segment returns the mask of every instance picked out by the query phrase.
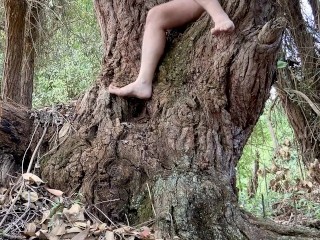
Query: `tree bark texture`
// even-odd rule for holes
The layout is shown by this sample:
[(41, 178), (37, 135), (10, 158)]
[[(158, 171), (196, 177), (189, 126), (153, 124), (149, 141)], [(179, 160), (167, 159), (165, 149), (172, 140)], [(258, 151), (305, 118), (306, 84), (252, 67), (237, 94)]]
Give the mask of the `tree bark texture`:
[(318, 30), (319, 32), (320, 28), (320, 5), (319, 1), (315, 0), (309, 0), (309, 3), (311, 7), (316, 27)]
[(3, 101), (0, 100), (0, 152), (3, 153), (12, 154), (17, 157), (22, 157), (28, 145), (30, 138), (30, 133), (32, 126), (32, 122), (30, 119), (30, 115), (27, 109), (13, 102)]
[[(109, 95), (107, 87), (112, 81), (122, 86), (134, 80), (138, 72), (143, 30), (147, 12), (154, 6), (165, 1), (154, 1), (94, 0), (95, 8), (105, 48), (102, 71), (98, 81), (84, 95), (78, 102), (72, 132), (61, 147), (41, 163), (42, 176), (52, 186), (68, 192), (80, 191), (89, 203), (106, 201), (98, 206), (110, 217), (117, 220), (124, 220), (127, 213), (131, 224), (155, 218), (157, 226), (157, 237), (171, 240), (175, 235), (183, 239), (277, 239), (281, 235), (294, 235), (293, 230), (285, 227), (274, 227), (270, 222), (261, 222), (253, 217), (242, 212), (237, 203), (236, 176), (236, 167), (244, 146), (258, 119), (269, 96), (270, 89), (275, 77), (275, 56), (279, 47), (285, 23), (280, 19), (276, 19), (277, 10), (274, 1), (256, 0), (249, 1), (235, 0), (223, 2), (223, 6), (237, 26), (234, 33), (213, 38), (209, 32), (212, 25), (210, 18), (205, 14), (196, 22), (178, 30), (169, 31), (167, 49), (156, 75), (152, 99), (148, 101), (121, 98)], [(305, 233), (299, 230), (299, 237), (319, 237), (317, 232)], [(150, 188), (153, 199), (149, 198), (147, 184)], [(151, 207), (152, 202), (155, 208), (155, 217)]]
[[(278, 84), (280, 97), (289, 121), (294, 130), (295, 136), (299, 143), (304, 164), (308, 167), (318, 158), (320, 158), (320, 116), (311, 106), (307, 101), (300, 96), (292, 92), (292, 90), (297, 90), (308, 96), (310, 100), (315, 106), (320, 106), (320, 98), (319, 94), (320, 88), (320, 79), (319, 68), (320, 64), (319, 57), (313, 34), (308, 30), (307, 24), (302, 15), (300, 2), (297, 0), (289, 1), (282, 1), (282, 11), (287, 16), (289, 33), (294, 41), (289, 44), (295, 45), (301, 62), (301, 66), (285, 69), (280, 71)], [(310, 1), (314, 13), (317, 13), (318, 8), (317, 3)]]
[(26, 33), (24, 45), (24, 54), (22, 71), (21, 88), (21, 104), (25, 106), (30, 109), (32, 108), (33, 81), (34, 77), (35, 59), (36, 52), (35, 48), (38, 40), (40, 15), (41, 7), (39, 3), (30, 3), (28, 11), (27, 22)]
[(27, 3), (25, 0), (4, 0), (5, 11), (6, 19), (6, 48), (4, 68), (4, 73), (2, 85), (2, 97), (4, 101), (10, 99), (17, 103), (21, 103), (21, 98), (20, 94), (22, 86), (21, 83), (21, 75), (24, 46), (25, 27), (26, 23)]

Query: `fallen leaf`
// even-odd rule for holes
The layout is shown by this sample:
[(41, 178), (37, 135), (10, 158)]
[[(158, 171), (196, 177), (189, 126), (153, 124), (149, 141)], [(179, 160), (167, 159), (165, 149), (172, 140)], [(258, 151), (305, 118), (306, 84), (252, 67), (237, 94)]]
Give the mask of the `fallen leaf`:
[(41, 240), (48, 240), (49, 239), (49, 235), (46, 231), (40, 230), (37, 232), (36, 231), (36, 236)]
[(30, 202), (36, 202), (39, 198), (37, 193), (35, 192), (25, 191), (21, 193), (21, 196), (24, 200), (29, 201), (30, 198)]
[(98, 228), (101, 232), (102, 231), (106, 230), (107, 225), (105, 224), (107, 223), (103, 223), (99, 225)]
[(48, 218), (49, 220), (50, 214), (50, 210), (45, 210), (43, 213), (42, 220), (41, 218), (40, 224), (43, 224)]
[(50, 235), (49, 236), (49, 240), (59, 240), (59, 237), (58, 236)]
[(105, 236), (105, 240), (115, 240), (114, 232), (110, 231), (106, 231)]
[(64, 192), (61, 191), (56, 189), (45, 188), (47, 191), (53, 195), (58, 196), (56, 197), (61, 197), (62, 196)]
[(146, 227), (141, 228), (143, 229), (139, 234), (140, 237), (144, 239), (144, 238), (148, 238), (149, 237), (151, 233), (150, 228)]
[(6, 196), (4, 195), (0, 195), (0, 205), (2, 205), (6, 202), (5, 201)]
[(37, 176), (31, 173), (25, 173), (23, 174), (22, 175), (22, 176), (24, 180), (36, 183), (37, 185), (41, 185), (39, 184), (44, 183), (42, 179), (41, 179)]
[(9, 189), (1, 187), (0, 190), (0, 195), (4, 195), (7, 191)]
[(99, 229), (98, 226), (99, 228), (99, 223), (92, 223), (94, 224), (90, 225), (90, 232), (91, 230), (95, 230)]
[(84, 229), (88, 226), (87, 225), (85, 222), (76, 222), (73, 224), (76, 228), (77, 227)]
[(120, 234), (125, 233), (125, 232), (124, 228), (120, 227), (122, 228), (115, 229), (114, 232), (115, 233)]
[(73, 204), (69, 210), (68, 209), (68, 213), (72, 215), (76, 215), (80, 212), (81, 208), (82, 207), (78, 204)]
[(58, 225), (54, 227), (50, 233), (50, 235), (54, 235), (59, 236), (64, 235), (66, 232), (66, 224), (64, 223), (60, 224), (62, 225)]
[(59, 139), (63, 138), (69, 131), (71, 125), (69, 124), (71, 123), (66, 122), (63, 126), (59, 132)]
[(67, 233), (79, 233), (83, 231), (79, 228), (77, 227), (73, 227), (71, 228), (66, 230)]
[(24, 235), (31, 237), (36, 236), (36, 224), (32, 222), (33, 223), (27, 223), (25, 229), (23, 233), (24, 233)]
[(89, 233), (89, 228), (87, 228), (87, 229), (81, 232), (72, 238), (71, 240), (85, 240), (87, 236)]
[(80, 222), (85, 221), (84, 212), (85, 210), (78, 204), (73, 204), (70, 209), (64, 208), (63, 210), (63, 214), (65, 215), (69, 222), (76, 222), (76, 221)]

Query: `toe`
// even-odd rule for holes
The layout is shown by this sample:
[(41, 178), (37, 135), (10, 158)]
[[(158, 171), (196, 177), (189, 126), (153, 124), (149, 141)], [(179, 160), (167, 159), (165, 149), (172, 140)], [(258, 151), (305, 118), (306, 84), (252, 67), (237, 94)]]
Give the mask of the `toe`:
[(215, 36), (220, 34), (221, 33), (221, 29), (216, 28), (212, 28), (211, 31), (212, 35), (216, 35)]
[(108, 89), (110, 93), (114, 94), (118, 94), (120, 88), (117, 87), (111, 84), (110, 84)]

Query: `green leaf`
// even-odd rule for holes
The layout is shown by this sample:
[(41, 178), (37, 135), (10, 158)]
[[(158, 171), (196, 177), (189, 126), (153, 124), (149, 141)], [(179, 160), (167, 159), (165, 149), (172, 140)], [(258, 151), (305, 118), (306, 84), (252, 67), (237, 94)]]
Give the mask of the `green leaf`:
[(280, 60), (278, 60), (277, 63), (277, 68), (280, 69), (286, 68), (288, 65), (288, 63), (284, 61)]

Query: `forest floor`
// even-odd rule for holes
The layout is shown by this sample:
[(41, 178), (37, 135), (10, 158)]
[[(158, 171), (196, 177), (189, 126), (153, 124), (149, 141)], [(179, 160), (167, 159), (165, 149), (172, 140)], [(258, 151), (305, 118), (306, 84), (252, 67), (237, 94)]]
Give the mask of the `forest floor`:
[(68, 196), (59, 190), (48, 188), (42, 180), (37, 176), (31, 173), (26, 173), (16, 177), (13, 177), (9, 188), (0, 187), (0, 239), (36, 239), (47, 240), (70, 239), (74, 240), (97, 239), (113, 240), (118, 239), (132, 240), (137, 239), (156, 239), (152, 227), (147, 227), (155, 223), (151, 218), (150, 221), (136, 226), (130, 226), (129, 222), (125, 223), (115, 223), (99, 209), (99, 203), (86, 206), (81, 203), (81, 196), (74, 194)]
[[(131, 226), (128, 219), (126, 223), (115, 223), (99, 209), (99, 203), (88, 205), (83, 205), (79, 194), (68, 195), (57, 189), (51, 189), (37, 176), (31, 173), (27, 173), (23, 174), (19, 173), (16, 177), (11, 177), (9, 187), (0, 187), (0, 239), (36, 239), (47, 240), (69, 239), (73, 240), (96, 239), (104, 239), (108, 240), (123, 239), (128, 240), (143, 239), (156, 240), (156, 234), (152, 228), (155, 219), (150, 219), (150, 221), (135, 226)], [(320, 229), (320, 219), (311, 218), (306, 208), (299, 208), (302, 202), (308, 203), (313, 202), (320, 203), (320, 184), (313, 182), (301, 181), (296, 187), (296, 193), (289, 199), (275, 202), (272, 207), (274, 211), (269, 218), (280, 224), (291, 225), (301, 225), (313, 228)]]

